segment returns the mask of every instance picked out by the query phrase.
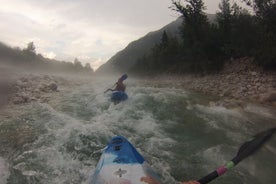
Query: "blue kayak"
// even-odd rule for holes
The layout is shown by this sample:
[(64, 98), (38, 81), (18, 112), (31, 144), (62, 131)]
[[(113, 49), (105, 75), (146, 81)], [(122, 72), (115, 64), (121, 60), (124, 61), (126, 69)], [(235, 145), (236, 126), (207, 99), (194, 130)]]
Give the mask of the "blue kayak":
[(128, 96), (125, 92), (121, 91), (116, 91), (112, 92), (111, 96), (111, 100), (117, 102), (123, 101), (128, 99)]
[(121, 136), (116, 136), (112, 138), (103, 152), (101, 157), (94, 172), (94, 173), (90, 179), (89, 184), (145, 184), (143, 180), (144, 177), (150, 177), (155, 180), (159, 182), (160, 180), (156, 173), (152, 169), (145, 161), (143, 157), (134, 147), (127, 139)]

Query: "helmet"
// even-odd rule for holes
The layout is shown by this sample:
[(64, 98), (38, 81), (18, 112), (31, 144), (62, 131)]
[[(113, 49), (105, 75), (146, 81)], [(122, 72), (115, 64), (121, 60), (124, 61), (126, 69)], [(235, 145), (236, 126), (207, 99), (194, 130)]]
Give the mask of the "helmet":
[(128, 77), (128, 75), (127, 74), (123, 74), (120, 79), (123, 81), (127, 79)]

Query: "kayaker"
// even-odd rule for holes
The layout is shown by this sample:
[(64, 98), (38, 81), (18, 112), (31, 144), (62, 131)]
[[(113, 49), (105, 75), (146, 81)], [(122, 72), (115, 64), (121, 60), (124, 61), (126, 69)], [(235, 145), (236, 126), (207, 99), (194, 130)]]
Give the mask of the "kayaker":
[(105, 91), (104, 93), (108, 92), (109, 91), (120, 91), (125, 92), (126, 87), (124, 83), (123, 85), (123, 81), (127, 79), (128, 77), (128, 75), (127, 74), (123, 74), (118, 80), (115, 84), (114, 86), (116, 87), (114, 89), (110, 89), (110, 88)]
[(123, 81), (127, 79), (128, 78), (127, 74), (125, 74), (121, 76), (118, 80), (114, 89), (110, 89), (113, 91), (120, 91), (125, 92), (126, 87), (124, 83), (123, 85)]

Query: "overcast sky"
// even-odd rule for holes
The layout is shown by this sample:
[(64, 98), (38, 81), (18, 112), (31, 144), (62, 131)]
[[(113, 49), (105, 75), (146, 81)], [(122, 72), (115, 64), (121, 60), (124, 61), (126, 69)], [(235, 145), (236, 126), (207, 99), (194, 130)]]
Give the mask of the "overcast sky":
[[(151, 31), (157, 30), (176, 19), (180, 15), (168, 8), (171, 4), (171, 0), (0, 0), (0, 28), (1, 32), (0, 37), (0, 41), (5, 43), (13, 47), (18, 46), (21, 48), (26, 47), (27, 43), (33, 41), (36, 47), (37, 52), (42, 54), (47, 57), (61, 60), (72, 61), (77, 58), (84, 63), (89, 62), (94, 69), (98, 68), (102, 64), (119, 51), (126, 47), (130, 42), (138, 39)], [(219, 0), (205, 0), (208, 13), (215, 13), (218, 9)]]

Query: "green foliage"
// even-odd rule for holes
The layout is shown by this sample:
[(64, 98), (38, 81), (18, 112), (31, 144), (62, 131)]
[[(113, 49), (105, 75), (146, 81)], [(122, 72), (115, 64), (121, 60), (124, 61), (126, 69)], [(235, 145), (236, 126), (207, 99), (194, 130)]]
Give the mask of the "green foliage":
[(229, 0), (222, 0), (219, 6), (220, 12), (217, 13), (218, 30), (218, 34), (220, 38), (221, 44), (221, 48), (225, 59), (241, 57), (246, 56), (253, 56), (257, 45), (257, 38), (256, 40), (257, 35), (258, 25), (254, 22), (256, 22), (255, 18), (250, 15), (246, 10), (241, 8), (235, 3), (231, 6)]
[(172, 3), (174, 6), (170, 7), (174, 10), (182, 14), (182, 15), (184, 19), (182, 30), (183, 41), (188, 45), (193, 44), (194, 41), (200, 41), (200, 42), (204, 40), (206, 36), (204, 32), (209, 25), (206, 14), (203, 11), (205, 8), (204, 4), (202, 0), (185, 0), (186, 4), (187, 3), (185, 7), (181, 4), (181, 1), (175, 1), (173, 0)]
[(221, 0), (219, 7), (219, 11), (216, 15), (216, 22), (212, 24), (208, 20), (204, 12), (205, 8), (203, 0), (172, 0), (172, 4), (171, 9), (178, 12), (182, 15), (184, 21), (180, 28), (182, 39), (182, 43), (178, 43), (175, 38), (170, 38), (165, 31), (160, 39), (160, 43), (153, 48), (149, 54), (142, 57), (136, 61), (136, 65), (131, 70), (136, 73), (157, 74), (161, 72), (196, 73), (204, 74), (211, 72), (218, 72), (223, 65), (225, 61), (231, 58), (236, 58), (248, 56), (254, 57), (260, 65), (272, 69), (276, 70), (276, 36), (275, 32), (276, 20), (276, 9), (275, 0), (244, 0), (254, 8), (255, 15), (250, 14), (247, 10), (242, 8), (236, 3), (231, 4), (229, 0)]
[(231, 7), (229, 0), (222, 0), (220, 4), (219, 5), (219, 9), (220, 11), (218, 12), (216, 17), (220, 33), (219, 31), (219, 34), (220, 38), (223, 43), (225, 51), (229, 57), (231, 51), (227, 50), (229, 46), (231, 41), (230, 36), (231, 38), (231, 29), (233, 21), (233, 10)]
[(276, 68), (276, 13), (276, 1), (274, 0), (242, 0), (245, 2), (250, 6), (252, 7), (254, 11), (256, 16), (256, 20), (259, 26), (258, 33), (258, 47), (256, 48), (255, 57), (256, 62), (261, 65), (267, 68), (275, 70)]
[(184, 19), (182, 29), (183, 49), (181, 54), (187, 70), (188, 71), (199, 73), (204, 73), (218, 70), (220, 66), (217, 60), (214, 53), (220, 53), (217, 40), (212, 38), (214, 38), (214, 32), (216, 32), (216, 26), (210, 24), (205, 13), (204, 12), (205, 8), (203, 0), (185, 0), (186, 4), (185, 6), (181, 4), (181, 1), (176, 1), (172, 1), (173, 6), (172, 9), (177, 11), (181, 13)]
[(233, 17), (233, 24), (231, 30), (231, 34), (230, 38), (231, 38), (232, 53), (232, 57), (237, 57), (235, 58), (246, 56), (254, 56), (256, 51), (256, 49), (258, 46), (258, 36), (259, 38), (258, 31), (260, 27), (256, 23), (256, 22), (255, 18), (248, 14), (249, 13), (244, 12)]
[(165, 30), (162, 35), (160, 47), (163, 48), (164, 48), (168, 47), (169, 41), (169, 39)]
[(185, 20), (185, 23), (191, 25), (198, 25), (203, 24), (207, 22), (207, 17), (204, 13), (203, 10), (205, 10), (205, 6), (203, 1), (201, 0), (183, 0), (186, 2), (186, 6), (184, 7), (181, 2), (180, 0), (172, 0), (173, 7), (172, 5), (170, 8), (180, 13), (181, 13)]
[(34, 42), (29, 42), (27, 46), (26, 51), (32, 53), (36, 53), (36, 51), (35, 47)]
[(145, 55), (137, 60), (135, 65), (132, 67), (131, 72), (141, 74), (141, 73), (146, 74), (155, 74), (161, 72), (168, 71), (173, 67), (175, 66), (176, 62), (175, 57), (178, 53), (178, 51), (180, 47), (178, 42), (176, 38), (171, 38), (167, 35), (166, 31), (164, 31), (160, 40), (161, 40), (159, 44), (157, 44), (151, 49), (151, 53), (147, 56)]
[(83, 67), (80, 61), (76, 58), (74, 60), (74, 65), (76, 69), (76, 70), (80, 71)]
[(86, 63), (84, 67), (86, 71), (91, 72), (93, 72), (93, 67), (92, 69), (90, 63)]

